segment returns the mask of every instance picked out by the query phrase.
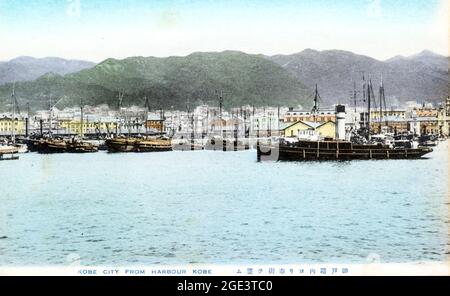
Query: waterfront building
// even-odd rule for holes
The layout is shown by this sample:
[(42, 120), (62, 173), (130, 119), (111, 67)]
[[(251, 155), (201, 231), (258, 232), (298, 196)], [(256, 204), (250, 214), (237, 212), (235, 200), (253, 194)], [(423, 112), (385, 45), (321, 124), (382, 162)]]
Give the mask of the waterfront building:
[(79, 119), (58, 119), (58, 125), (57, 134), (77, 135), (100, 134), (110, 134), (115, 133), (117, 127), (117, 123), (112, 119), (105, 119), (89, 120), (89, 117), (83, 120), (83, 122)]
[(284, 125), (281, 129), (282, 133), (285, 137), (291, 137), (319, 139), (335, 139), (336, 133), (336, 123), (332, 121), (322, 122), (298, 121), (294, 123), (284, 123)]
[(306, 111), (296, 110), (292, 108), (288, 108), (290, 109), (284, 114), (283, 122), (291, 122), (291, 123), (300, 121), (317, 122), (326, 122), (330, 121), (335, 122), (336, 118), (335, 111), (331, 109), (320, 109), (316, 111)]
[(157, 114), (152, 113), (148, 114), (147, 119), (145, 123), (145, 126), (149, 131), (161, 133), (164, 132), (165, 128), (164, 123), (165, 121), (164, 116), (161, 111), (161, 113)]
[(380, 131), (390, 132), (395, 134), (400, 133), (405, 133), (409, 131), (410, 130), (409, 125), (409, 121), (405, 118), (400, 118), (396, 116), (388, 116), (390, 117), (386, 117), (381, 121), (371, 121), (371, 130), (377, 133), (382, 132)]
[(0, 118), (0, 136), (10, 136), (14, 131), (14, 134), (19, 135), (25, 135), (26, 124), (26, 120), (21, 118), (17, 118), (17, 116), (14, 120), (10, 117), (5, 116)]
[(370, 112), (371, 120), (374, 121), (380, 120), (380, 118), (383, 119), (386, 117), (392, 118), (405, 119), (406, 117), (406, 113), (407, 113), (406, 109), (397, 109), (391, 108), (393, 109), (383, 110), (380, 113), (380, 110), (373, 110)]

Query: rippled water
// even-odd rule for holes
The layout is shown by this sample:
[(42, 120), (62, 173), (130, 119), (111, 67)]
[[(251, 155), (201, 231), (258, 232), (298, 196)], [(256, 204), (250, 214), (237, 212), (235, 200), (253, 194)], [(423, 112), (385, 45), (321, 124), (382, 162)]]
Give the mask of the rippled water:
[(103, 153), (80, 155), (61, 154), (53, 155), (26, 154), (18, 161), (0, 162), (0, 265), (66, 265), (76, 258), (86, 265), (123, 264), (248, 263), (294, 263), (337, 262), (358, 263), (377, 258), (382, 262), (438, 261), (448, 259), (449, 245), (448, 151), (448, 142), (443, 142), (426, 160), (400, 160), (333, 162), (273, 162), (257, 163), (255, 151), (235, 152), (217, 152), (209, 151), (132, 154), (113, 154)]

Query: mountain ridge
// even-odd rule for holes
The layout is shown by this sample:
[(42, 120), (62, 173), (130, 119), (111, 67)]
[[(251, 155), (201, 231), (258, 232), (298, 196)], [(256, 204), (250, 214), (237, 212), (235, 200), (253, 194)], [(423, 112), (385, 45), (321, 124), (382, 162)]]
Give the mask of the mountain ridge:
[[(82, 97), (87, 103), (116, 105), (118, 92), (124, 92), (124, 104), (141, 104), (142, 97), (152, 97), (152, 107), (179, 108), (186, 108), (187, 101), (196, 104), (206, 103), (217, 104), (215, 90), (225, 90), (225, 105), (230, 106), (251, 104), (260, 105), (273, 105), (282, 104), (292, 106), (300, 105), (306, 107), (311, 105), (312, 90), (317, 82), (322, 99), (321, 105), (330, 105), (338, 103), (349, 103), (350, 94), (353, 90), (353, 83), (357, 82), (357, 91), (361, 91), (363, 72), (366, 79), (372, 79), (375, 87), (383, 76), (388, 105), (400, 105), (410, 100), (421, 102), (436, 102), (448, 95), (448, 66), (449, 58), (426, 50), (408, 57), (398, 56), (383, 61), (363, 55), (343, 50), (315, 50), (310, 48), (294, 54), (269, 56), (260, 54), (255, 55), (233, 50), (218, 52), (194, 52), (185, 56), (153, 57), (138, 56), (121, 59), (109, 58), (78, 71), (61, 74), (54, 71), (46, 72), (33, 81), (27, 81), (16, 86), (17, 94), (24, 86), (23, 95), (37, 107), (44, 108), (46, 103), (44, 97), (64, 95), (73, 99), (68, 99), (67, 106), (76, 105)], [(10, 94), (11, 85), (2, 85), (0, 89), (0, 101), (6, 101)], [(25, 56), (13, 60), (24, 62), (35, 58)], [(42, 58), (54, 60), (60, 58)]]

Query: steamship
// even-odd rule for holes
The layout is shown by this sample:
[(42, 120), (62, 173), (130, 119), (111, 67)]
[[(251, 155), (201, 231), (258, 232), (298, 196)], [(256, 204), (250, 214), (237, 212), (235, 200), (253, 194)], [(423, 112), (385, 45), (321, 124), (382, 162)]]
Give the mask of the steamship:
[[(258, 140), (257, 147), (257, 157), (258, 161), (265, 160), (291, 160), (295, 161), (308, 160), (353, 160), (376, 159), (418, 159), (434, 150), (428, 147), (419, 147), (416, 141), (412, 141), (406, 145), (398, 147), (381, 143), (375, 143), (371, 141), (370, 130), (370, 102), (373, 92), (371, 82), (369, 82), (367, 92), (369, 121), (366, 129), (367, 143), (357, 143), (346, 140), (345, 119), (346, 112), (344, 105), (336, 105), (336, 133), (335, 140), (321, 140), (317, 139), (313, 140), (299, 140), (291, 142), (284, 138), (279, 139), (277, 142), (269, 142), (263, 143)], [(318, 98), (317, 85), (314, 102), (313, 113), (318, 111)], [(384, 89), (380, 89), (380, 93), (384, 94)]]

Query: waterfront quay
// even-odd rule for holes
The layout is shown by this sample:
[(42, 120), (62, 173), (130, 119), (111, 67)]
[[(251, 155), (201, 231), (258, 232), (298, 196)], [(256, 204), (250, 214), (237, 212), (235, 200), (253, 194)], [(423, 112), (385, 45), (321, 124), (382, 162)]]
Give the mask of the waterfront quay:
[[(203, 139), (205, 134), (218, 135), (227, 138), (244, 138), (251, 134), (255, 137), (289, 136), (298, 136), (299, 132), (316, 134), (322, 137), (333, 138), (336, 121), (335, 107), (322, 108), (314, 111), (289, 107), (264, 107), (244, 106), (227, 110), (220, 107), (201, 105), (190, 111), (158, 110), (152, 111), (138, 107), (131, 107), (114, 110), (105, 105), (93, 107), (72, 108), (44, 110), (33, 113), (17, 113), (12, 121), (12, 113), (0, 113), (0, 137), (7, 138), (13, 134), (19, 137), (41, 136), (45, 134), (54, 136), (65, 137), (81, 136), (91, 139), (100, 139), (114, 135), (138, 136), (151, 134), (172, 136), (178, 134)], [(390, 107), (384, 110), (371, 110), (369, 116), (367, 110), (346, 105), (346, 118), (345, 127), (348, 132), (357, 130), (367, 125), (373, 133), (388, 132), (395, 134), (411, 132), (416, 135), (431, 134), (442, 137), (448, 137), (450, 133), (450, 99), (446, 98), (439, 106), (413, 104), (405, 108)]]

